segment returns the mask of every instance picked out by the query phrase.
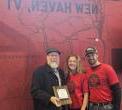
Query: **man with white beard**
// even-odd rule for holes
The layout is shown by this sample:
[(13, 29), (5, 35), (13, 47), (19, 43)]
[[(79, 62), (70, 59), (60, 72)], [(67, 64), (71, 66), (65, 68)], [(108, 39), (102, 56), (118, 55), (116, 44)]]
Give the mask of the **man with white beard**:
[(46, 64), (37, 68), (34, 72), (32, 79), (31, 92), (33, 98), (34, 104), (34, 109), (37, 110), (65, 110), (68, 108), (65, 106), (61, 106), (60, 99), (54, 96), (53, 87), (54, 86), (58, 86), (65, 85), (66, 83), (64, 72), (59, 68), (60, 58), (60, 53), (61, 55), (60, 51), (54, 48), (50, 48), (46, 50), (47, 58), (46, 56), (47, 61)]

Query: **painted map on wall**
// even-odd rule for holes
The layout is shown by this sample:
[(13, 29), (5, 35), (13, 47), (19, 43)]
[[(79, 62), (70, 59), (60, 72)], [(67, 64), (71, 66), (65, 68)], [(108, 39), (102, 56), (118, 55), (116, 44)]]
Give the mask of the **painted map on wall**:
[(66, 56), (72, 53), (78, 54), (81, 58), (84, 65), (88, 65), (85, 63), (84, 52), (85, 48), (90, 46), (94, 46), (99, 49), (100, 55), (100, 59), (104, 62), (111, 63), (111, 48), (122, 48), (122, 39), (121, 41), (122, 33), (122, 0), (1, 0), (0, 3), (0, 71), (0, 94), (1, 94), (0, 98), (0, 102), (1, 110), (33, 110), (31, 97), (29, 91), (30, 84), (33, 70), (39, 65), (45, 63), (45, 50), (49, 47), (55, 47), (61, 50), (62, 53), (61, 58), (61, 66), (64, 66)]

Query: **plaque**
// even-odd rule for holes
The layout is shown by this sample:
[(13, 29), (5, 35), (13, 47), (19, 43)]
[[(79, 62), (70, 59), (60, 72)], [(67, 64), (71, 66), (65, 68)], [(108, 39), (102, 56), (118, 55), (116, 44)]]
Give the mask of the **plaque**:
[(65, 105), (70, 104), (72, 103), (71, 99), (67, 86), (66, 85), (64, 86), (53, 86), (54, 94), (56, 97), (60, 99), (61, 103), (61, 105)]

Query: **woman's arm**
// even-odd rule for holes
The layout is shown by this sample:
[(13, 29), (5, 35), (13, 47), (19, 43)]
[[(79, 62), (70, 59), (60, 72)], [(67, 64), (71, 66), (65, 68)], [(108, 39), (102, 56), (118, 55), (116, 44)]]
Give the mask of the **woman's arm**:
[(86, 110), (86, 109), (88, 102), (88, 93), (84, 93), (83, 103), (81, 109), (82, 110)]

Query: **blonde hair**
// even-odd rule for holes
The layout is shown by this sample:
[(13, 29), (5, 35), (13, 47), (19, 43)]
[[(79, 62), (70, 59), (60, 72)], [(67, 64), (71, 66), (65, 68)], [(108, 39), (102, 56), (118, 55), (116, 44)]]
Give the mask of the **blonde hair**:
[(72, 73), (71, 72), (70, 68), (68, 66), (68, 61), (70, 57), (75, 57), (77, 61), (77, 65), (76, 72), (79, 73), (85, 73), (86, 72), (81, 63), (81, 60), (79, 56), (77, 55), (72, 55), (74, 54), (70, 55), (69, 55), (66, 60), (65, 68), (65, 72), (68, 74)]

